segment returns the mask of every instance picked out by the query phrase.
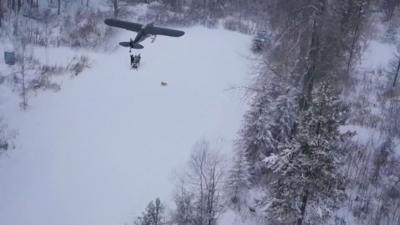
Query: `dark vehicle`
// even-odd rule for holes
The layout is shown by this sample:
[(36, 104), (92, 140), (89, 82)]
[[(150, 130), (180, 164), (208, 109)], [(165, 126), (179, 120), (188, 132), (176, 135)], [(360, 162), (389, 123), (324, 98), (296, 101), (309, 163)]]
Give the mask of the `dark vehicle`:
[(271, 38), (268, 32), (264, 31), (263, 32), (259, 32), (253, 39), (252, 46), (252, 51), (257, 53), (261, 52), (267, 47), (271, 44)]
[(4, 55), (5, 63), (9, 65), (14, 65), (16, 63), (16, 59), (15, 54), (14, 52), (4, 52)]

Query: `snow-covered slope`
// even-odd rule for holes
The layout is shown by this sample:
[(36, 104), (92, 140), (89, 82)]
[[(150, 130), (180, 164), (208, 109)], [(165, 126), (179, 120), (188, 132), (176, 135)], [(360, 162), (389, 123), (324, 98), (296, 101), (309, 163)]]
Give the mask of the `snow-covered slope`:
[[(128, 50), (123, 47), (112, 53), (87, 53), (92, 60), (91, 68), (73, 79), (64, 78), (61, 91), (42, 93), (30, 100), (30, 106), (26, 112), (20, 111), (15, 96), (1, 96), (0, 108), (10, 128), (18, 130), (15, 149), (0, 160), (0, 224), (9, 225), (121, 225), (132, 220), (150, 201), (159, 196), (163, 201), (169, 198), (172, 188), (170, 180), (172, 170), (185, 162), (195, 142), (201, 137), (223, 140), (224, 146), (229, 147), (239, 127), (245, 104), (240, 91), (230, 87), (241, 86), (247, 80), (248, 64), (247, 60), (249, 40), (248, 36), (222, 30), (211, 30), (199, 27), (186, 29), (186, 35), (180, 39), (159, 37), (153, 45), (149, 40), (144, 42), (145, 47), (142, 51), (142, 64), (139, 71), (130, 70)], [(73, 55), (68, 49), (49, 49), (46, 58), (51, 63)], [(132, 33), (122, 31), (114, 43), (127, 40)], [(168, 82), (168, 86), (160, 86), (161, 81)]]

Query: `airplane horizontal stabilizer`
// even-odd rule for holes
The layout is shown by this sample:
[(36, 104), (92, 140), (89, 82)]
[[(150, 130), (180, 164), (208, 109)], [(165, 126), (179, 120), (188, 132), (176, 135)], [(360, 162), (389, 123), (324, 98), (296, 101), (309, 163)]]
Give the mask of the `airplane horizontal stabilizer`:
[[(141, 45), (142, 44), (134, 43), (132, 47), (132, 48), (137, 49), (142, 49), (145, 47)], [(130, 44), (130, 42), (121, 42), (118, 44), (124, 47), (131, 47)]]

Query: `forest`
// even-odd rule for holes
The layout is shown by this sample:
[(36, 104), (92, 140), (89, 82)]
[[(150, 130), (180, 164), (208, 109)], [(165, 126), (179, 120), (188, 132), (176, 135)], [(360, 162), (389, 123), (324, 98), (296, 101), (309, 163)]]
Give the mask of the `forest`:
[[(37, 92), (61, 92), (64, 86), (56, 80), (61, 76), (78, 77), (93, 66), (90, 56), (82, 54), (63, 64), (51, 65), (36, 58), (35, 49), (64, 48), (99, 51), (111, 49), (116, 31), (103, 23), (105, 18), (134, 19), (142, 23), (153, 22), (158, 25), (185, 28), (199, 26), (215, 29), (220, 28), (251, 36), (261, 32), (267, 32), (271, 41), (268, 46), (248, 57), (252, 65), (252, 79), (245, 87), (248, 109), (244, 114), (229, 157), (217, 151), (212, 141), (200, 138), (191, 151), (185, 169), (174, 174), (172, 202), (155, 197), (141, 213), (126, 224), (146, 225), (229, 225), (227, 217), (240, 218), (233, 224), (248, 225), (400, 225), (400, 121), (398, 117), (400, 92), (398, 78), (400, 71), (400, 0), (102, 0), (0, 0), (0, 39), (4, 50), (13, 49), (18, 60), (11, 70), (0, 70), (0, 84), (9, 86), (19, 97), (20, 110), (30, 110), (30, 101)], [(16, 135), (7, 125), (7, 121), (2, 120), (0, 130), (0, 151), (2, 157), (16, 150), (14, 144)], [(375, 66), (373, 60), (383, 58), (378, 51), (382, 46), (388, 46), (391, 60), (385, 65)], [(145, 10), (132, 10), (139, 6)]]

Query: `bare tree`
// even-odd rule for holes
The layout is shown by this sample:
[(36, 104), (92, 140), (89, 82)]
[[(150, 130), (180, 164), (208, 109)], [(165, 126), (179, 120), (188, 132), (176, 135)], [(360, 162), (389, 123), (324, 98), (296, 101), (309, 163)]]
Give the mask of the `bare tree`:
[(391, 66), (389, 73), (394, 76), (393, 85), (391, 86), (395, 87), (398, 77), (398, 76), (400, 72), (400, 45), (397, 49), (397, 52), (395, 56), (392, 60), (390, 64), (390, 68)]
[(399, 8), (400, 4), (400, 1), (396, 0), (382, 0), (382, 6), (381, 6), (386, 18), (384, 19), (389, 20), (390, 20), (394, 17), (395, 13), (395, 11)]
[(60, 15), (61, 11), (61, 0), (57, 0), (57, 15)]
[(189, 190), (188, 189), (186, 181), (183, 176), (178, 176), (178, 181), (176, 185), (176, 189), (174, 195), (174, 202), (176, 206), (176, 210), (172, 213), (172, 221), (177, 225), (194, 225), (195, 223), (195, 214), (194, 197), (194, 193)]
[(165, 208), (158, 197), (154, 202), (152, 201), (149, 203), (145, 210), (142, 214), (142, 216), (139, 216), (135, 222), (133, 223), (136, 225), (161, 225), (165, 224), (165, 220), (164, 215)]
[(14, 140), (16, 136), (16, 135), (15, 131), (10, 131), (10, 130), (7, 125), (7, 124), (4, 123), (3, 118), (0, 117), (0, 156), (5, 152), (9, 150), (11, 150), (15, 148), (14, 144)]
[(24, 38), (21, 38), (21, 46), (22, 50), (20, 58), (20, 63), (21, 67), (20, 74), (21, 75), (20, 78), (21, 85), (20, 90), (21, 90), (20, 95), (22, 99), (21, 103), (20, 104), (21, 108), (24, 110), (26, 109), (28, 105), (27, 100), (27, 87), (26, 83), (25, 62), (26, 55), (25, 57), (26, 43), (26, 42)]
[[(341, 26), (342, 26), (342, 32), (346, 33), (349, 38), (349, 44), (350, 42), (349, 51), (349, 55), (346, 64), (346, 76), (351, 72), (352, 65), (357, 52), (357, 49), (363, 30), (364, 23), (370, 12), (368, 9), (370, 5), (370, 0), (348, 0), (347, 3), (347, 8), (344, 13)], [(343, 28), (346, 27), (348, 28)]]
[(3, 2), (4, 1), (0, 0), (0, 29), (2, 26), (3, 12), (3, 4), (2, 6)]
[[(204, 140), (200, 140), (195, 146), (189, 161), (189, 167), (186, 173), (181, 176), (181, 181), (185, 181), (180, 183), (178, 194), (175, 202), (182, 205), (177, 205), (178, 210), (187, 210), (184, 217), (174, 217), (182, 222), (189, 222), (194, 225), (216, 225), (218, 217), (222, 211), (222, 190), (224, 174), (224, 162), (221, 156), (217, 153), (210, 150), (210, 146), (208, 142)], [(192, 200), (187, 198), (191, 196)], [(175, 214), (181, 213), (180, 211)]]
[(113, 9), (113, 14), (115, 18), (117, 18), (119, 14), (119, 0), (110, 0), (112, 1)]

